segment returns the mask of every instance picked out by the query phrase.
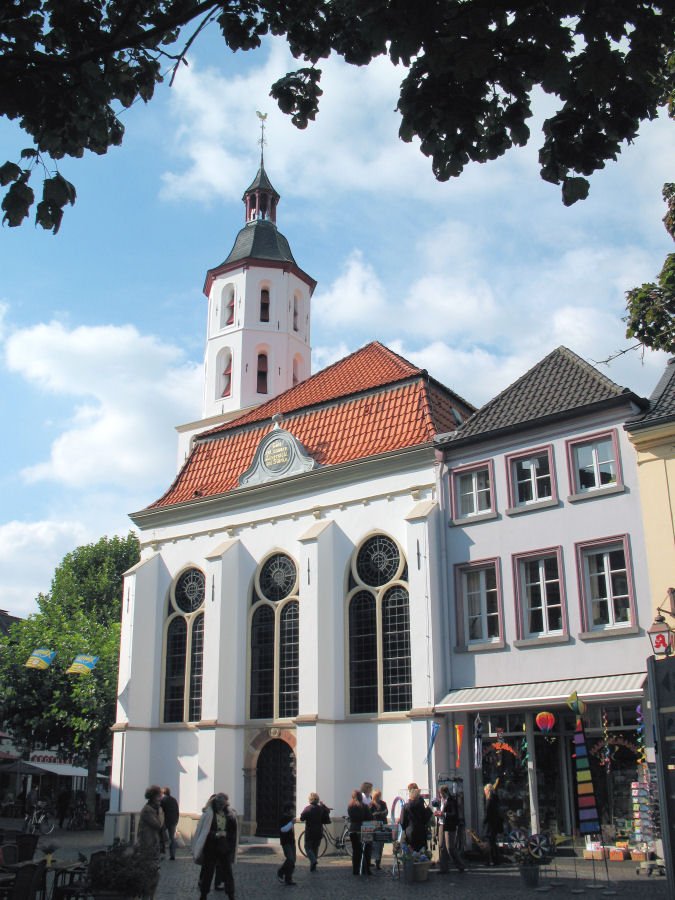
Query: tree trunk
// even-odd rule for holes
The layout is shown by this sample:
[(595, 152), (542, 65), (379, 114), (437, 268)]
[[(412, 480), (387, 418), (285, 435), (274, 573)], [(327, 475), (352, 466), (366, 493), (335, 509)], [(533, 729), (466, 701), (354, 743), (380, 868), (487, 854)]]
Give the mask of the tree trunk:
[(90, 816), (90, 827), (93, 827), (96, 821), (96, 795), (98, 758), (99, 754), (98, 747), (90, 749), (87, 764), (88, 773), (87, 780), (87, 790), (86, 794), (87, 798), (87, 806)]

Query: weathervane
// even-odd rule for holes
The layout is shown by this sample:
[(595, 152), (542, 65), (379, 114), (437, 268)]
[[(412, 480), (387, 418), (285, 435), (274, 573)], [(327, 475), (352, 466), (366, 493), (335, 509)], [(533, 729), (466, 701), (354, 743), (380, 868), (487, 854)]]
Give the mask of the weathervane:
[(261, 123), (261, 136), (258, 142), (261, 147), (261, 166), (264, 159), (264, 146), (266, 142), (264, 137), (265, 125), (265, 121), (268, 114), (256, 110), (256, 113)]

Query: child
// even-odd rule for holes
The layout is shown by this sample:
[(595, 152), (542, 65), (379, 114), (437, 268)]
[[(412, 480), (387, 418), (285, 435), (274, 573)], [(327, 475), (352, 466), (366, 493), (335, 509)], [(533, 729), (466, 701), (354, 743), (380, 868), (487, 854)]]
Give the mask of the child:
[(285, 858), (283, 863), (277, 872), (277, 876), (280, 882), (288, 886), (297, 884), (292, 880), (292, 876), (296, 862), (296, 848), (294, 830), (294, 806), (290, 803), (285, 803), (280, 819), (280, 840), (281, 848)]

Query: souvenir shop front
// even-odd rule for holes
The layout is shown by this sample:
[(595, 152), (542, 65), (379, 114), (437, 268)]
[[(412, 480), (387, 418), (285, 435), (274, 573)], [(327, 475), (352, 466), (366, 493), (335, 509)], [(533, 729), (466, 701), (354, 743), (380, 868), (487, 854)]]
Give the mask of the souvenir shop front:
[[(579, 830), (578, 790), (575, 757), (576, 713), (560, 697), (550, 698), (544, 703), (517, 708), (496, 706), (463, 711), (454, 710), (449, 717), (451, 735), (455, 724), (464, 725), (464, 733), (468, 738), (462, 764), (468, 819), (480, 830), (483, 817), (484, 802), (483, 787), (488, 783), (497, 785), (505, 832), (520, 828), (534, 833), (549, 832), (560, 835), (571, 835)], [(645, 679), (642, 674), (623, 695), (598, 702), (586, 702), (582, 718), (589, 764), (600, 821), (607, 839), (630, 837), (633, 820), (632, 785), (641, 779), (644, 766), (645, 734), (642, 719), (642, 683)], [(483, 689), (472, 689), (449, 695), (442, 705), (469, 701), (467, 696)], [(473, 696), (475, 707), (479, 697)]]

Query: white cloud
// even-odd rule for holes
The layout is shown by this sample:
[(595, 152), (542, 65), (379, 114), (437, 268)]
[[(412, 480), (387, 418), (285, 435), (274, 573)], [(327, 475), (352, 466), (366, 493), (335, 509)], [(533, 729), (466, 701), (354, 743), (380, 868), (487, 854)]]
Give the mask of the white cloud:
[(24, 469), (22, 475), (28, 481), (54, 480), (82, 490), (97, 485), (120, 485), (156, 483), (158, 471), (171, 475), (174, 455), (172, 427), (177, 420), (186, 421), (197, 417), (202, 373), (198, 366), (186, 362), (182, 351), (151, 336), (144, 336), (131, 326), (79, 327), (69, 330), (57, 321), (15, 331), (6, 341), (6, 361), (9, 368), (43, 391), (71, 398), (77, 402), (72, 416), (52, 443), (49, 459)]
[(364, 261), (363, 252), (354, 249), (345, 261), (339, 274), (331, 286), (325, 291), (317, 291), (312, 300), (312, 315), (316, 323), (326, 329), (358, 323), (362, 330), (377, 329), (390, 308), (383, 286), (372, 265)]

